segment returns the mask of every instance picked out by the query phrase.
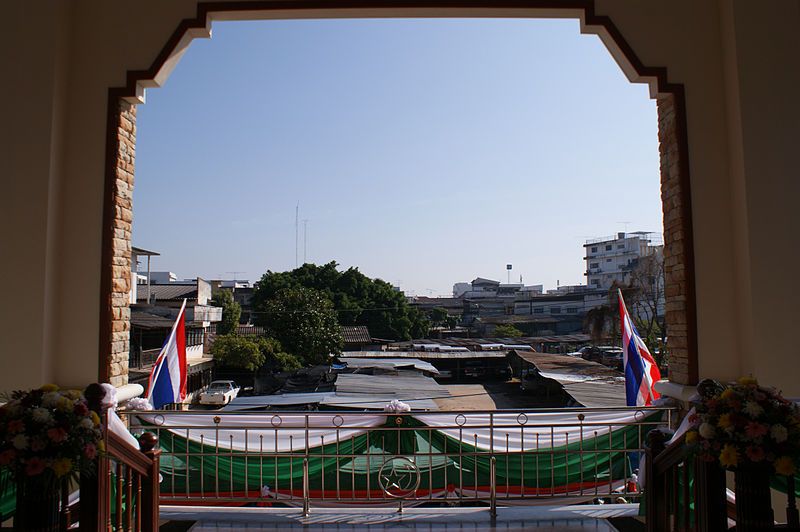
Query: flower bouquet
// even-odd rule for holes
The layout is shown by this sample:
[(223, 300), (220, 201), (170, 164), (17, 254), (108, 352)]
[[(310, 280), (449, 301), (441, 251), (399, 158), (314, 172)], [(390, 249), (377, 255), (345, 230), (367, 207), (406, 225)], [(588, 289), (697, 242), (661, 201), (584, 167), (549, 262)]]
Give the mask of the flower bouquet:
[[(15, 521), (23, 520), (27, 522), (27, 518), (52, 520), (52, 512), (57, 514), (59, 489), (81, 473), (91, 473), (95, 465), (95, 459), (102, 445), (99, 415), (89, 409), (86, 399), (79, 390), (60, 390), (54, 385), (46, 385), (38, 389), (13, 392), (8, 402), (0, 408), (0, 467), (6, 469), (10, 475), (6, 484), (14, 484), (17, 489), (17, 509)], [(0, 486), (0, 493), (5, 493), (11, 485)], [(40, 527), (43, 523), (28, 523)], [(25, 509), (29, 509), (31, 514), (26, 516)]]
[(746, 377), (729, 386), (717, 385), (706, 392), (694, 406), (696, 412), (689, 417), (693, 428), (686, 433), (686, 443), (695, 446), (701, 457), (709, 461), (718, 460), (724, 468), (733, 470), (753, 466), (770, 468), (777, 474), (786, 476), (795, 474), (800, 453), (800, 410), (797, 405), (785, 399), (775, 390), (759, 386), (754, 378)]

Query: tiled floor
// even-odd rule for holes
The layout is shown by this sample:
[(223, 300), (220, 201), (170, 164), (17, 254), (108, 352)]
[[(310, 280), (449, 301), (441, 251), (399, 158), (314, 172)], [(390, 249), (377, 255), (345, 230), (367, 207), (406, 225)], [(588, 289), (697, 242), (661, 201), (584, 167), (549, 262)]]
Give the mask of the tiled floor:
[(603, 532), (616, 530), (606, 519), (612, 517), (633, 516), (638, 513), (638, 505), (632, 504), (602, 505), (519, 507), (498, 508), (498, 517), (492, 520), (487, 508), (410, 508), (400, 514), (394, 509), (339, 509), (325, 508), (313, 509), (308, 517), (302, 517), (300, 510), (260, 508), (225, 508), (161, 506), (161, 518), (180, 520), (193, 519), (197, 522), (190, 528), (192, 532), (250, 530), (285, 530), (289, 529), (349, 531), (369, 528), (375, 530), (494, 530), (511, 531), (537, 529), (542, 530), (577, 531), (589, 530)]

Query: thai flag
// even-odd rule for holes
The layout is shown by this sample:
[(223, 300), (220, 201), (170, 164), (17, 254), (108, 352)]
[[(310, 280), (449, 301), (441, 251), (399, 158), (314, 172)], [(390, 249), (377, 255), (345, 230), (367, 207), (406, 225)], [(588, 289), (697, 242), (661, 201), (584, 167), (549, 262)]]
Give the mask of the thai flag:
[(661, 377), (657, 364), (645, 344), (640, 337), (626, 308), (621, 290), (618, 290), (620, 319), (621, 323), (623, 347), (623, 363), (626, 382), (626, 402), (628, 406), (650, 406), (654, 400), (659, 398), (659, 393), (654, 389), (654, 385)]
[(185, 312), (186, 300), (184, 300), (178, 316), (150, 374), (147, 396), (146, 397), (156, 410), (167, 404), (182, 402), (186, 397), (187, 370), (186, 357), (185, 326)]

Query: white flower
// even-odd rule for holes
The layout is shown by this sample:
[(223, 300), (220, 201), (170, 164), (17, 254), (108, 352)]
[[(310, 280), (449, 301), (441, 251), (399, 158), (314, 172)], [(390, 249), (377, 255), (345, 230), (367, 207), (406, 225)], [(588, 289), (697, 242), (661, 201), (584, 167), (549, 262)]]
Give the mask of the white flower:
[(699, 427), (698, 431), (701, 436), (705, 439), (711, 439), (715, 436), (715, 431), (714, 426), (709, 423), (702, 423)]
[(770, 432), (771, 438), (778, 443), (782, 443), (788, 439), (788, 430), (782, 425), (778, 424), (771, 427)]
[(57, 392), (47, 392), (42, 397), (42, 406), (49, 408), (55, 408), (58, 404), (62, 396)]
[(12, 443), (15, 448), (19, 450), (25, 450), (28, 446), (28, 437), (23, 434), (18, 434), (13, 438)]
[(92, 429), (94, 428), (94, 424), (92, 420), (92, 419), (87, 417), (82, 419), (79, 424), (80, 427), (86, 429)]
[(52, 417), (48, 409), (42, 408), (35, 408), (32, 412), (32, 416), (34, 420), (40, 423), (47, 423), (51, 421)]
[(743, 411), (752, 418), (756, 418), (763, 414), (764, 410), (760, 405), (753, 401), (747, 401), (743, 407)]

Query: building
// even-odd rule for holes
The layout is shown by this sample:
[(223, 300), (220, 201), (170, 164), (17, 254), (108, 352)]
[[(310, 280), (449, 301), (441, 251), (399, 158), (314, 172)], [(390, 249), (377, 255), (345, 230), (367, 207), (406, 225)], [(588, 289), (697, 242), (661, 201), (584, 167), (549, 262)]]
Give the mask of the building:
[(623, 286), (628, 285), (631, 279), (631, 273), (638, 263), (640, 258), (657, 253), (663, 247), (660, 235), (655, 233), (641, 232), (626, 233), (621, 232), (616, 235), (589, 240), (584, 244), (586, 267), (585, 275), (589, 286), (595, 288), (608, 290), (616, 283)]

